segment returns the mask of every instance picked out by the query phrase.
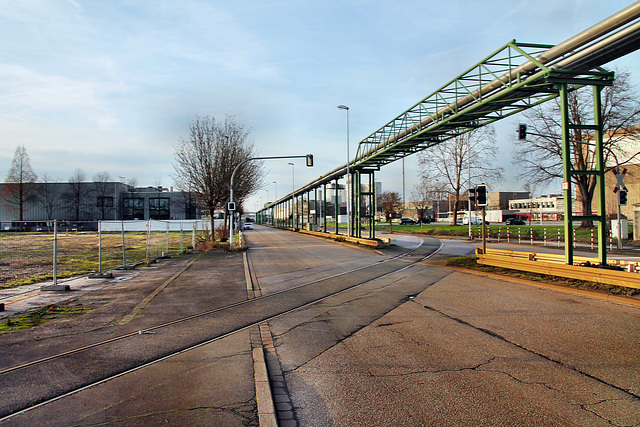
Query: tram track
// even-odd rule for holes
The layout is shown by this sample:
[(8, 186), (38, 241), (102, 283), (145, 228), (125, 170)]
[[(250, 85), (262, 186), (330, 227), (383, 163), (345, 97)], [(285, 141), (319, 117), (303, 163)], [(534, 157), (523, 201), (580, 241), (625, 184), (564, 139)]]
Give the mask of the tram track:
[[(136, 331), (27, 362), (0, 370), (0, 385), (14, 390), (19, 393), (27, 387), (33, 372), (46, 372), (65, 365), (80, 366), (74, 376), (75, 380), (66, 387), (45, 388), (48, 392), (41, 392), (39, 397), (28, 402), (13, 402), (12, 407), (0, 406), (0, 422), (47, 403), (95, 386), (162, 361), (177, 355), (214, 342), (257, 325), (305, 308), (366, 284), (406, 269), (432, 256), (439, 248), (425, 248), (421, 239), (419, 243), (393, 256), (345, 271), (303, 283), (293, 287), (220, 307), (152, 326), (142, 331)], [(109, 373), (98, 375), (93, 370), (104, 361), (104, 353), (118, 353), (121, 363), (110, 363)], [(136, 349), (141, 340), (145, 340), (145, 347), (154, 346), (155, 352), (151, 357), (132, 357), (131, 346)], [(180, 339), (169, 344), (158, 337), (179, 336), (188, 334), (188, 339)], [(83, 367), (81, 360), (95, 361)], [(212, 332), (208, 334), (195, 333), (204, 329)], [(175, 275), (174, 281), (181, 276)]]

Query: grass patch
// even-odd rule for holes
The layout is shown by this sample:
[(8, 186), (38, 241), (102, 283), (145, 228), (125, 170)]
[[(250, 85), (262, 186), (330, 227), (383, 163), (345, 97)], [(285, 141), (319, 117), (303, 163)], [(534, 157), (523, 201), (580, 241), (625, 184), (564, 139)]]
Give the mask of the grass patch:
[(640, 294), (640, 290), (624, 287), (588, 281), (534, 273), (498, 267), (488, 266), (477, 264), (477, 257), (469, 257), (461, 256), (448, 259), (447, 266), (450, 266), (497, 274), (505, 276), (552, 284), (566, 287), (574, 289), (580, 289), (614, 295), (625, 296), (632, 296)]
[(17, 317), (9, 318), (4, 322), (0, 324), (0, 334), (3, 333), (12, 332), (31, 327), (36, 326), (50, 319), (57, 318), (61, 315), (78, 314), (87, 312), (89, 309), (80, 305), (72, 306), (62, 306), (48, 305), (46, 306)]

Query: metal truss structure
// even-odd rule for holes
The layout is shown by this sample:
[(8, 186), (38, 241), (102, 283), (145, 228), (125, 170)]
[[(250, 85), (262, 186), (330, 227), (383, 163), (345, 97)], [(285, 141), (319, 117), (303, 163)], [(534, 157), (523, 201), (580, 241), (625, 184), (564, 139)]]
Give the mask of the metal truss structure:
[[(362, 237), (363, 219), (370, 238), (375, 238), (374, 221), (375, 193), (373, 189), (374, 173), (385, 165), (465, 133), (521, 112), (557, 97), (561, 100), (563, 132), (565, 176), (565, 200), (571, 200), (571, 176), (578, 174), (596, 174), (598, 188), (596, 192), (600, 214), (587, 217), (599, 223), (599, 258), (602, 263), (606, 262), (604, 170), (600, 92), (604, 86), (613, 84), (614, 74), (600, 66), (640, 48), (640, 1), (636, 3), (564, 42), (554, 46), (511, 41), (395, 118), (359, 143), (356, 158), (349, 162), (350, 178), (344, 180), (354, 208), (349, 219), (353, 237)], [(595, 171), (574, 171), (570, 162), (569, 130), (578, 125), (570, 123), (566, 112), (568, 92), (588, 85), (593, 86), (595, 116), (593, 125), (579, 125), (594, 132), (598, 162)], [(315, 212), (325, 216), (324, 227), (326, 232), (326, 184), (333, 182), (337, 192), (339, 179), (347, 175), (346, 163), (259, 211), (259, 218), (264, 219), (269, 211), (275, 223), (298, 228), (303, 222), (298, 207), (304, 208), (304, 195), (307, 195), (307, 212), (311, 211), (309, 195), (315, 193)], [(573, 264), (572, 221), (587, 218), (573, 216), (570, 203), (565, 203), (566, 263)], [(324, 202), (318, 205), (317, 188), (323, 188), (322, 195)], [(368, 190), (363, 190), (363, 181), (369, 181)], [(312, 224), (320, 225), (317, 219)]]

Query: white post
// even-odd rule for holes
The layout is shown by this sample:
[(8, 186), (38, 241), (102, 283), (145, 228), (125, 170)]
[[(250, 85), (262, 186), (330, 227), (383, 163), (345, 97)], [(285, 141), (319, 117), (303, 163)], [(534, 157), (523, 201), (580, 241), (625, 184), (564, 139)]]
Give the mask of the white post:
[(57, 220), (54, 220), (54, 228), (53, 249), (53, 286), (57, 285)]

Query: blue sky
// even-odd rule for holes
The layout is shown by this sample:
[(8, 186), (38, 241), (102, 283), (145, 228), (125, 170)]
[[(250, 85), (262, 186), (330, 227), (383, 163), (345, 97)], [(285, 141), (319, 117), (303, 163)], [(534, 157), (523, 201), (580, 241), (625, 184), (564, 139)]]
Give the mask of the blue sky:
[[(629, 5), (630, 1), (603, 0), (549, 1), (461, 1), (277, 1), (261, 0), (207, 1), (164, 1), (0, 0), (0, 180), (7, 174), (16, 146), (24, 143), (36, 173), (65, 180), (79, 167), (90, 177), (105, 170), (115, 177), (137, 178), (139, 184), (173, 186), (173, 150), (197, 114), (221, 118), (230, 114), (251, 130), (251, 136), (261, 156), (315, 154), (316, 167), (306, 168), (302, 159), (294, 165), (296, 187), (346, 162), (345, 112), (336, 108), (340, 103), (350, 106), (351, 154), (355, 154), (358, 142), (513, 38), (525, 42), (557, 44)], [(248, 209), (275, 197), (276, 183), (279, 197), (291, 190), (291, 168), (286, 160), (265, 162), (268, 186), (247, 203)], [(495, 189), (516, 190), (523, 186), (512, 177), (511, 156), (515, 126), (521, 119), (514, 117), (496, 127), (502, 164), (509, 176)], [(395, 164), (384, 167), (377, 176), (385, 190), (401, 191), (401, 166)], [(405, 163), (407, 197), (416, 181), (417, 161), (410, 157)], [(611, 64), (636, 72), (640, 53), (634, 53)], [(632, 74), (634, 84), (640, 83), (640, 73)]]

